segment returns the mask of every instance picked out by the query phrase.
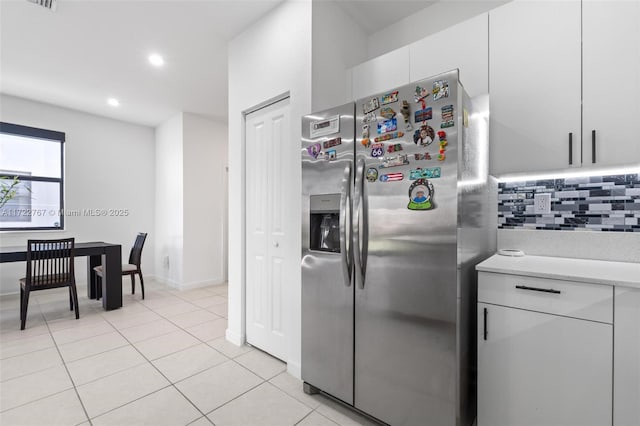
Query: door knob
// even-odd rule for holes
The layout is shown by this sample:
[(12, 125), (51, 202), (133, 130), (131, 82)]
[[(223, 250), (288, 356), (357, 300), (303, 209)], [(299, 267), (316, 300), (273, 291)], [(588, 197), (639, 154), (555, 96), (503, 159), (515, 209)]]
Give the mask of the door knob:
[(273, 246), (277, 248), (278, 246), (279, 248), (279, 243), (277, 242), (275, 242), (274, 241)]

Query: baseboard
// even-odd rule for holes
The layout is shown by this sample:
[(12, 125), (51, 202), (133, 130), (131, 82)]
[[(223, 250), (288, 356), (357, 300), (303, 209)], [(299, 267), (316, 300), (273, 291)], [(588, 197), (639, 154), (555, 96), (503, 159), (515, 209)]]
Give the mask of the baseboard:
[(215, 279), (199, 281), (187, 283), (183, 283), (180, 285), (180, 289), (185, 290), (194, 289), (209, 286), (216, 285), (220, 285), (225, 283), (224, 279), (217, 278), (219, 279)]
[(240, 334), (236, 333), (230, 329), (228, 328), (225, 333), (225, 336), (226, 340), (233, 344), (237, 346), (242, 346), (244, 343), (244, 337)]

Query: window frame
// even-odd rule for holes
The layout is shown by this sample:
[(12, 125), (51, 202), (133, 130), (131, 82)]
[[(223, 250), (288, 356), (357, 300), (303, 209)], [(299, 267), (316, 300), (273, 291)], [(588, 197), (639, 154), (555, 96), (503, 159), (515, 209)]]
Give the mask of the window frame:
[(26, 126), (12, 123), (0, 122), (0, 134), (7, 134), (44, 140), (60, 144), (60, 178), (56, 178), (32, 175), (17, 175), (20, 181), (42, 182), (59, 183), (59, 206), (60, 211), (59, 218), (59, 226), (8, 227), (0, 226), (0, 232), (27, 231), (49, 231), (54, 230), (59, 231), (65, 229), (64, 200), (64, 149), (66, 137), (64, 132), (50, 130)]

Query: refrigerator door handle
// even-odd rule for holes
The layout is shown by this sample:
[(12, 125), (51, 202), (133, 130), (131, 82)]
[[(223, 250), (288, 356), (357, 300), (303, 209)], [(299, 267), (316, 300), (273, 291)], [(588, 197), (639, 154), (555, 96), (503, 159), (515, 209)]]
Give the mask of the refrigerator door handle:
[(363, 159), (358, 160), (355, 181), (355, 196), (356, 202), (354, 208), (355, 219), (353, 222), (353, 250), (356, 275), (356, 281), (360, 289), (364, 288), (365, 275), (366, 271), (365, 267), (366, 257), (366, 240), (367, 235), (366, 226), (361, 235), (360, 231), (362, 222), (366, 225), (366, 207), (364, 197), (364, 177), (365, 163)]
[(342, 256), (342, 267), (345, 284), (348, 288), (351, 284), (351, 272), (353, 267), (351, 253), (352, 245), (349, 243), (351, 223), (351, 212), (349, 208), (351, 204), (351, 182), (352, 180), (351, 165), (347, 165), (345, 169), (342, 184), (343, 185), (340, 203), (340, 249)]

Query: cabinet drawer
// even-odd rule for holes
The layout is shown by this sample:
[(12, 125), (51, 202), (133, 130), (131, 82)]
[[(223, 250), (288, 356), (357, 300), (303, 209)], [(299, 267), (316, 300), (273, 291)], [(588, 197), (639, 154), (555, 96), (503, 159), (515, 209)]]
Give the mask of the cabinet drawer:
[(613, 287), (609, 286), (541, 278), (485, 272), (480, 272), (478, 279), (478, 302), (488, 303), (571, 317), (608, 323), (613, 323)]

